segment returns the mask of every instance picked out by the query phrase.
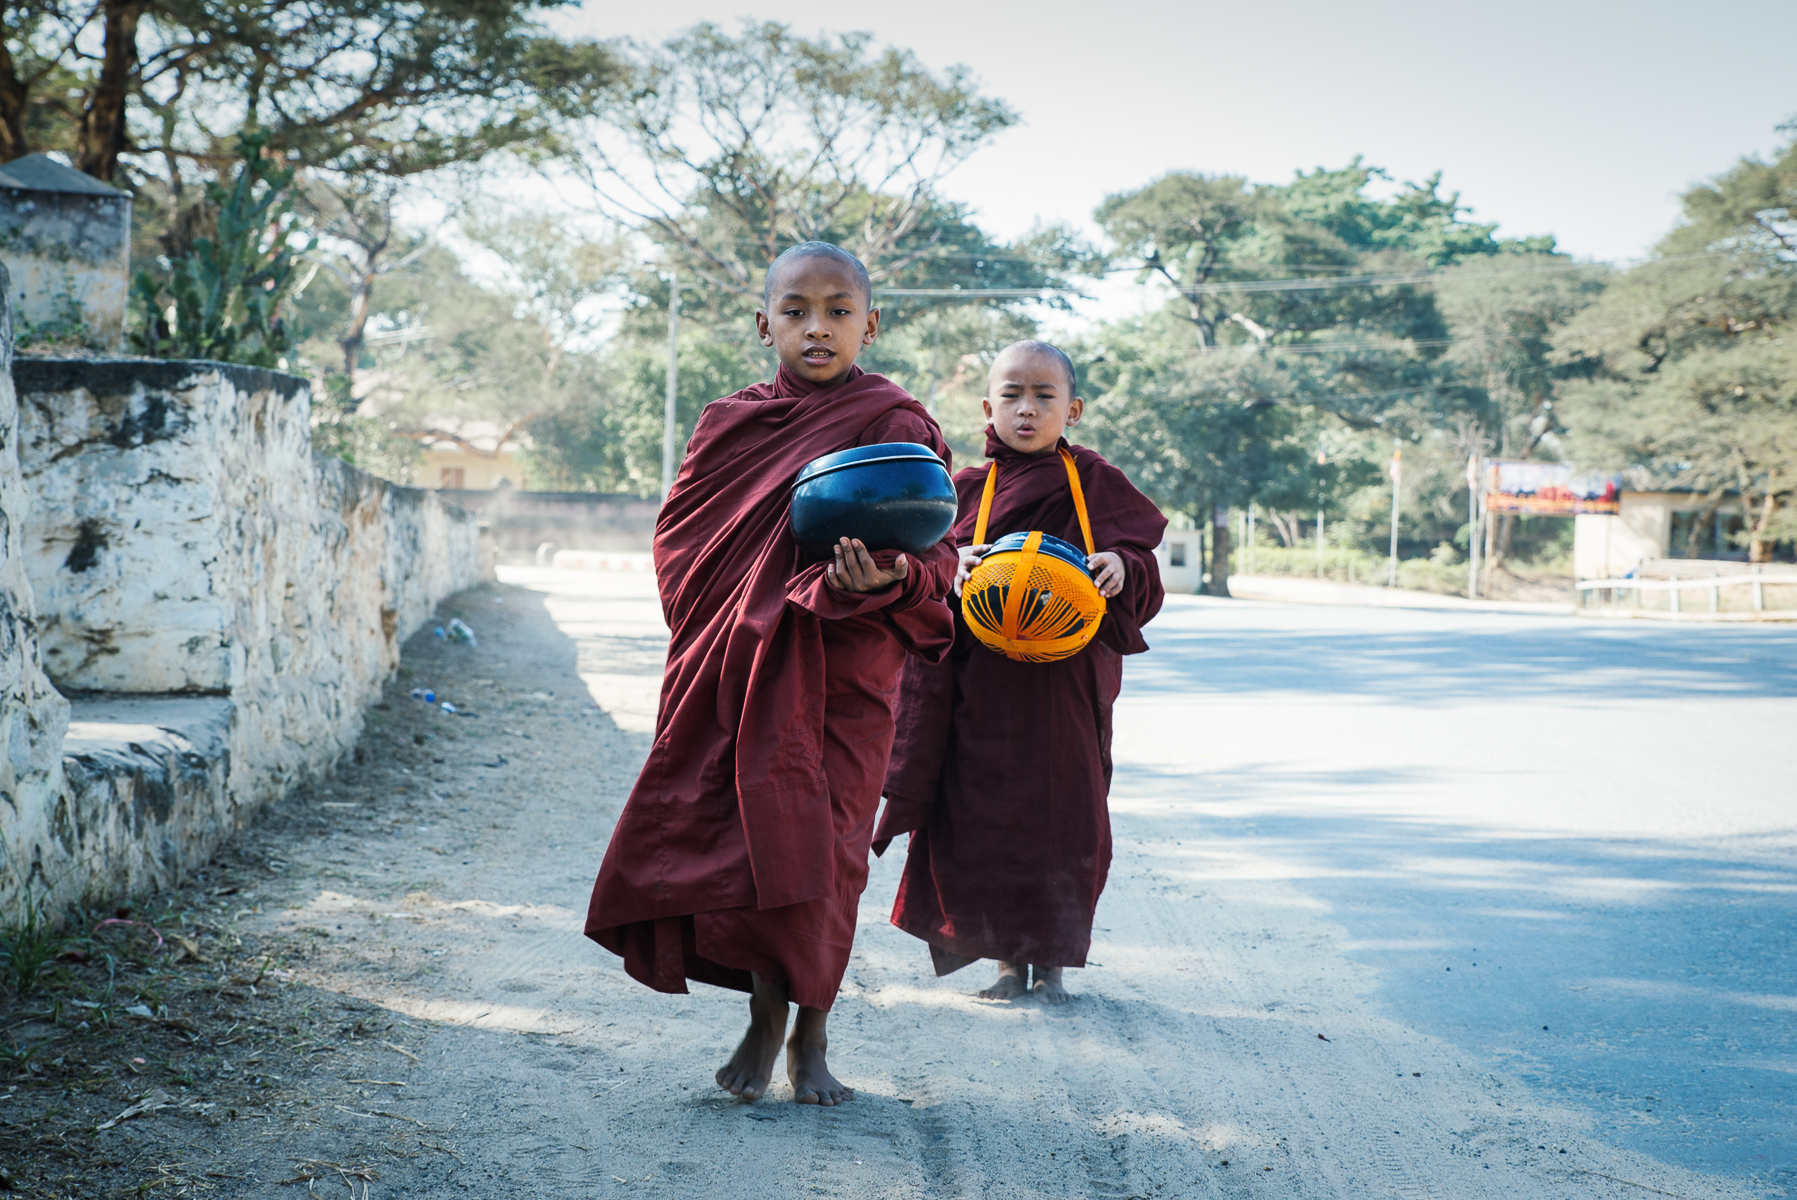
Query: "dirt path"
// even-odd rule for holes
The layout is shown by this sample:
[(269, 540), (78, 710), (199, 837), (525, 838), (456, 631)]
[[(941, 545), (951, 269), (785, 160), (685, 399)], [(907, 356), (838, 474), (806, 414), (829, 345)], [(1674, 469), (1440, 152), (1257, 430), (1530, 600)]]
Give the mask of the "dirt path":
[[(899, 856), (876, 865), (849, 974), (833, 1020), (832, 1066), (860, 1095), (840, 1110), (795, 1107), (783, 1081), (760, 1106), (741, 1106), (708, 1083), (745, 1023), (743, 1000), (711, 989), (673, 998), (643, 990), (578, 932), (592, 876), (648, 740), (665, 634), (646, 578), (514, 569), (505, 583), (451, 601), (482, 639), (474, 649), (421, 638), (352, 768), (330, 787), (290, 800), (246, 838), (240, 857), (259, 882), (238, 923), (245, 937), (284, 948), (281, 1020), (290, 1031), (277, 1097), (235, 1119), (179, 1106), (88, 1137), (147, 1178), (158, 1154), (178, 1163), (167, 1194), (418, 1196), (734, 1196), (772, 1191), (864, 1197), (1536, 1197), (1745, 1196), (1747, 1191), (1587, 1139), (1583, 1116), (1543, 1104), (1517, 1081), (1478, 1070), (1453, 1047), (1392, 1022), (1368, 1003), (1373, 973), (1346, 957), (1340, 930), (1285, 881), (1257, 877), (1251, 856), (1188, 820), (1123, 830), (1081, 999), (1063, 1009), (975, 1001), (976, 969), (937, 982), (920, 945), (886, 925)], [(248, 1070), (206, 1025), (189, 1090), (217, 1089)], [(424, 686), (476, 716), (445, 715), (406, 694)]]

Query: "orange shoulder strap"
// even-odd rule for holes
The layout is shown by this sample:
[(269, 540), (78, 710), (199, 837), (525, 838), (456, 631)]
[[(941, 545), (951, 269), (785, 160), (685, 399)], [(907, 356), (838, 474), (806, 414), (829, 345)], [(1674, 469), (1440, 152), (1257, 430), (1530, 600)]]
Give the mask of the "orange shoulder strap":
[[(1088, 555), (1096, 552), (1086, 504), (1074, 457), (1069, 450), (1062, 449), (1058, 452), (1064, 463), (1085, 545)], [(990, 511), (995, 494), (998, 468), (998, 464), (995, 460), (990, 466), (984, 486), (977, 518), (973, 544), (978, 545), (985, 544)]]
[(991, 463), (985, 484), (976, 522), (973, 545), (984, 545), (990, 512), (995, 493), (998, 465), (995, 461)]
[(1059, 452), (1063, 460), (1073, 497), (1078, 518), (1088, 555), (1096, 553), (1088, 512), (1074, 457), (1069, 450), (1063, 448)]

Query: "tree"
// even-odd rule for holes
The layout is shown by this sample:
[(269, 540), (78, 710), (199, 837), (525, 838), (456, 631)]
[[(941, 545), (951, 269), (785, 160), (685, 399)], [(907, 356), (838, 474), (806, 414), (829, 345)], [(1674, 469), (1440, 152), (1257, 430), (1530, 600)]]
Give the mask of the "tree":
[[(1286, 186), (1255, 186), (1240, 178), (1174, 173), (1134, 192), (1111, 196), (1095, 216), (1117, 247), (1112, 261), (1142, 265), (1142, 278), (1162, 277), (1178, 294), (1167, 309), (1192, 331), (1184, 346), (1160, 345), (1142, 361), (1175, 356), (1116, 394), (1131, 419), (1107, 414), (1109, 428), (1153, 429), (1146, 453), (1183, 482), (1178, 503), (1214, 526), (1213, 590), (1227, 594), (1228, 506), (1292, 494), (1298, 480), (1315, 496), (1314, 456), (1345, 430), (1406, 436), (1439, 424), (1461, 400), (1439, 361), (1451, 338), (1430, 286), (1440, 266), (1524, 247), (1494, 238), (1494, 227), (1466, 222), (1457, 196), (1440, 196), (1438, 177), (1382, 200), (1366, 194), (1383, 173), (1356, 160), (1340, 170), (1300, 173)], [(1166, 336), (1160, 325), (1106, 330), (1107, 358), (1113, 347)], [(1324, 493), (1366, 474), (1357, 468), (1333, 478)], [(1209, 439), (1202, 447), (1182, 444), (1192, 438)]]
[[(1601, 294), (1611, 277), (1607, 268), (1577, 264), (1558, 254), (1520, 254), (1446, 269), (1435, 291), (1453, 334), (1445, 364), (1465, 386), (1467, 420), (1457, 425), (1458, 456), (1496, 454), (1499, 458), (1529, 460), (1545, 447), (1557, 455), (1561, 430), (1554, 401), (1563, 382), (1588, 373), (1592, 364), (1580, 354), (1556, 355), (1554, 340), (1561, 328)], [(1488, 529), (1488, 572), (1500, 570), (1510, 552), (1517, 525), (1515, 514), (1505, 514)]]
[(264, 139), (251, 135), (239, 141), (242, 160), (230, 185), (210, 183), (204, 207), (197, 207), (183, 247), (171, 240), (170, 268), (165, 282), (148, 271), (137, 272), (132, 291), (140, 311), (141, 328), (135, 334), (139, 349), (150, 355), (274, 366), (288, 345), (288, 334), (277, 311), (293, 282), (295, 255), (290, 243), (293, 171), (281, 169), (265, 155)]
[(0, 149), (9, 160), (45, 145), (71, 148), (78, 168), (110, 182), (125, 157), (147, 172), (158, 161), (164, 181), (177, 196), (194, 165), (209, 173), (231, 157), (229, 148), (240, 127), (264, 131), (271, 150), (297, 156), (313, 167), (407, 176), (481, 158), (496, 150), (542, 144), (555, 118), (586, 107), (619, 76), (616, 60), (604, 45), (559, 39), (536, 23), (535, 16), (567, 0), (240, 0), (226, 5), (205, 0), (36, 1), (7, 7), (7, 52), (0, 60)]
[(1751, 562), (1769, 561), (1777, 542), (1797, 537), (1797, 345), (1797, 144), (1795, 137), (1770, 164), (1752, 157), (1683, 196), (1683, 221), (1660, 245), (1655, 258), (1627, 272), (1555, 341), (1560, 359), (1594, 358), (1600, 368), (1589, 380), (1569, 385), (1563, 407), (1577, 438), (1577, 458), (1591, 465), (1633, 464), (1663, 486), (1684, 486), (1706, 496), (1711, 514), (1728, 490), (1742, 494), (1749, 511), (1744, 537)]
[(935, 187), (944, 175), (1016, 118), (1001, 102), (980, 96), (963, 67), (936, 76), (901, 49), (874, 52), (867, 34), (827, 35), (808, 40), (772, 23), (746, 23), (736, 37), (707, 22), (655, 47), (625, 43), (627, 82), (601, 100), (591, 117), (568, 126), (564, 145), (573, 168), (602, 214), (648, 234), (668, 251), (672, 264), (705, 280), (712, 289), (743, 297), (759, 296), (766, 266), (787, 246), (809, 239), (835, 240), (860, 256), (878, 282), (927, 255), (933, 245), (907, 241), (936, 204)]
[(349, 298), (341, 332), (336, 339), (342, 353), (342, 370), (348, 395), (354, 392), (355, 376), (366, 347), (366, 332), (376, 280), (409, 267), (433, 245), (427, 236), (402, 232), (396, 225), (394, 210), (399, 183), (386, 175), (351, 176), (342, 183), (316, 177), (305, 181), (299, 196), (310, 227), (311, 245), (307, 257), (316, 267), (332, 272)]

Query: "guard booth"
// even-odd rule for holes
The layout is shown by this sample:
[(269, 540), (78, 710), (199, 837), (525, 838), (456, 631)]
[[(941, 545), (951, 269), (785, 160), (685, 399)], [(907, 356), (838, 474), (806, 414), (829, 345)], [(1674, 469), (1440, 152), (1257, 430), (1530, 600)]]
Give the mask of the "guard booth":
[(14, 315), (21, 334), (79, 343), (114, 352), (123, 349), (127, 299), (132, 196), (38, 152), (0, 165), (0, 258), (11, 277)]
[(1199, 529), (1180, 530), (1169, 528), (1155, 554), (1164, 589), (1170, 593), (1198, 594), (1205, 590), (1206, 576), (1203, 535)]

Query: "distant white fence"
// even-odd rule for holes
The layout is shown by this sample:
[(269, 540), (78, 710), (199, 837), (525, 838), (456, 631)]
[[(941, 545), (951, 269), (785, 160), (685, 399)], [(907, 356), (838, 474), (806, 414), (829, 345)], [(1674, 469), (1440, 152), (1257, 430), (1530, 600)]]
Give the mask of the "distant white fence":
[[(1674, 572), (1667, 578), (1618, 578), (1576, 581), (1581, 607), (1590, 608), (1596, 602), (1604, 607), (1624, 607), (1624, 596), (1632, 603), (1627, 607), (1665, 612), (1670, 615), (1748, 618), (1755, 614), (1797, 619), (1797, 604), (1775, 603), (1786, 598), (1797, 600), (1797, 570), (1776, 565), (1769, 570), (1754, 566), (1736, 574), (1700, 574), (1693, 578), (1681, 578)], [(1694, 591), (1705, 593), (1703, 608), (1687, 607), (1684, 594)], [(1666, 608), (1644, 605), (1644, 596), (1666, 595)], [(1724, 589), (1732, 589), (1734, 599), (1746, 600), (1745, 606), (1725, 605)]]
[(549, 560), (548, 564), (558, 569), (639, 572), (653, 573), (654, 568), (651, 554), (647, 552), (619, 552), (576, 550), (556, 550), (550, 555), (545, 555), (539, 550), (539, 562), (546, 556)]

